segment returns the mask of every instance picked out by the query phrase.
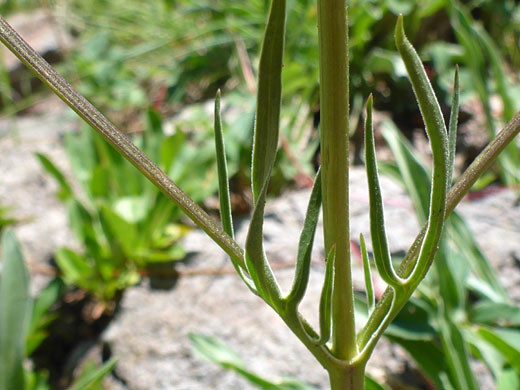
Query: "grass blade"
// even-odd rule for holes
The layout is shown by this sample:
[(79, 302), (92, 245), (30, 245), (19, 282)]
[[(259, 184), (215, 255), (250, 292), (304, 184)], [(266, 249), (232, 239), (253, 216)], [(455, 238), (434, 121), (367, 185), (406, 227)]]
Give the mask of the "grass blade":
[(24, 373), (23, 364), (26, 330), (28, 326), (31, 307), (31, 300), (29, 294), (29, 277), (20, 248), (12, 230), (7, 230), (3, 235), (1, 244), (2, 250), (2, 271), (0, 289), (0, 390), (17, 390), (24, 389)]
[(364, 277), (366, 289), (368, 308), (369, 317), (375, 307), (375, 298), (372, 280), (370, 265), (364, 237), (361, 233), (360, 236), (360, 246), (362, 254), (364, 273)]
[(80, 378), (69, 390), (90, 390), (91, 386), (99, 381), (105, 377), (108, 373), (112, 371), (118, 359), (111, 359), (98, 369), (95, 370)]
[(456, 389), (477, 389), (479, 388), (475, 377), (471, 369), (469, 361), (469, 356), (467, 344), (460, 330), (454, 322), (446, 315), (440, 315), (438, 319), (440, 328), (440, 332), (442, 346), (448, 369), (450, 373), (450, 378)]
[(311, 260), (311, 256), (318, 219), (321, 206), (321, 171), (318, 171), (315, 179), (308, 206), (303, 228), (300, 237), (297, 257), (297, 261), (294, 281), (290, 292), (285, 299), (288, 303), (296, 306), (300, 303), (304, 296), (308, 285)]
[(385, 229), (384, 212), (381, 191), (378, 174), (372, 122), (372, 107), (373, 99), (371, 95), (367, 102), (367, 108), (365, 128), (365, 144), (366, 166), (369, 192), (370, 216), (370, 222), (375, 263), (378, 271), (384, 281), (389, 285), (396, 288), (402, 285), (402, 280), (397, 276), (393, 267)]
[(73, 194), (72, 189), (64, 175), (48, 157), (41, 153), (35, 153), (36, 156), (39, 160), (42, 166), (50, 175), (54, 177), (60, 186), (60, 189), (58, 193), (58, 198), (62, 200), (66, 200), (70, 198)]

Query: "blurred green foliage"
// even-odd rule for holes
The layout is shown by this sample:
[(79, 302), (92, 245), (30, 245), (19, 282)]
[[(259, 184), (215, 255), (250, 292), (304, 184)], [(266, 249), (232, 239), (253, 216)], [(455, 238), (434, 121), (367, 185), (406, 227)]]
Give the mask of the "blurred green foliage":
[(10, 209), (11, 208), (0, 205), (0, 234), (4, 228), (16, 222), (16, 219), (10, 216)]
[[(29, 292), (29, 276), (21, 250), (12, 230), (7, 230), (2, 236), (1, 244), (0, 305), (0, 388), (4, 390), (50, 390), (47, 380), (48, 376), (46, 372), (32, 370), (29, 365), (24, 364), (24, 360), (30, 355), (47, 336), (46, 328), (55, 318), (50, 309), (57, 300), (63, 290), (63, 282), (59, 279), (54, 280), (42, 290), (36, 298), (32, 299)], [(93, 390), (92, 386), (99, 382), (113, 368), (115, 361), (111, 360), (102, 367), (90, 367), (83, 371), (69, 390)]]
[[(65, 145), (74, 176), (79, 180), (80, 190), (76, 191), (63, 172), (41, 153), (37, 155), (42, 165), (59, 183), (58, 197), (68, 206), (71, 227), (84, 248), (81, 252), (68, 248), (61, 248), (56, 254), (56, 260), (66, 282), (74, 284), (90, 292), (103, 301), (108, 301), (114, 298), (117, 292), (140, 281), (140, 272), (154, 263), (169, 262), (181, 259), (185, 253), (177, 241), (191, 229), (179, 221), (182, 215), (178, 208), (97, 134), (87, 129), (78, 133), (68, 133), (65, 138)], [(177, 126), (171, 134), (166, 134), (160, 117), (155, 111), (148, 111), (148, 131), (134, 137), (134, 142), (172, 178), (188, 192), (195, 201), (201, 201), (216, 191), (217, 184), (214, 152), (210, 134), (192, 134), (185, 131), (182, 125)]]
[[(277, 380), (269, 379), (259, 375), (250, 369), (240, 356), (234, 351), (224, 342), (217, 338), (194, 333), (189, 335), (195, 355), (202, 360), (208, 361), (216, 364), (226, 370), (231, 370), (244, 378), (256, 388), (260, 390), (315, 390), (316, 387), (293, 378), (284, 378)], [(365, 390), (386, 390), (389, 388), (378, 383), (371, 377), (367, 375), (365, 381)]]

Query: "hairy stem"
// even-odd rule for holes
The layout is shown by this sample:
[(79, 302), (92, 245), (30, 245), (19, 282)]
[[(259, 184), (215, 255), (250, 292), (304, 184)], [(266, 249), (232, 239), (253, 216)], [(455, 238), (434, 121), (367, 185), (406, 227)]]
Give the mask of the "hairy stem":
[(16, 33), (14, 29), (0, 16), (0, 41), (12, 52), (32, 71), (61, 99), (68, 105), (84, 120), (97, 131), (117, 150), (153, 183), (159, 188), (171, 199), (202, 229), (236, 262), (245, 270), (243, 251), (237, 243), (219, 226), (187, 195), (119, 130), (102, 114), (82, 96)]
[(318, 0), (318, 20), (320, 63), (320, 124), (321, 142), (323, 211), (325, 246), (325, 253), (329, 253), (332, 247), (336, 247), (334, 286), (332, 301), (332, 352), (339, 359), (349, 361), (357, 355), (355, 336), (352, 283), (351, 274), (349, 236), (348, 181), (349, 147), (349, 78), (347, 4), (347, 0)]

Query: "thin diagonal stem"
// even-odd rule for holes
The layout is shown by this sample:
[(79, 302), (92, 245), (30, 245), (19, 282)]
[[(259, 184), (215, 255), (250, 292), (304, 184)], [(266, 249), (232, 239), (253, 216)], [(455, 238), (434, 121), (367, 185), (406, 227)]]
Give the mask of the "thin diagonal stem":
[(187, 195), (119, 130), (102, 114), (82, 96), (16, 33), (14, 29), (0, 16), (0, 41), (11, 51), (32, 71), (61, 99), (74, 110), (77, 114), (97, 131), (116, 149), (153, 183), (169, 197), (237, 263), (245, 269), (243, 251), (237, 243), (219, 226)]

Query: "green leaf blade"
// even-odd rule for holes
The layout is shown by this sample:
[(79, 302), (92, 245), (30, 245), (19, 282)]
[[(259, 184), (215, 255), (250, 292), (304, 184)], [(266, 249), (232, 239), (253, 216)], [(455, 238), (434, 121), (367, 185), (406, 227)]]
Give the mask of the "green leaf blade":
[(264, 211), (270, 176), (275, 160), (279, 134), (279, 125), (281, 105), (283, 57), (285, 36), (286, 12), (286, 0), (273, 0), (264, 36), (260, 59), (257, 102), (257, 111), (253, 149), (252, 174), (252, 182), (253, 198), (255, 205), (246, 241), (246, 263), (248, 271), (259, 293), (271, 306), (276, 307), (282, 299), (280, 289), (265, 255), (263, 244), (263, 233)]
[(373, 100), (371, 95), (367, 102), (365, 130), (365, 145), (366, 167), (369, 192), (370, 216), (370, 223), (375, 263), (378, 271), (384, 281), (389, 285), (396, 288), (402, 285), (402, 281), (396, 274), (392, 264), (388, 242), (385, 229), (384, 212), (376, 158), (372, 120), (372, 106)]
[(0, 287), (0, 389), (5, 390), (17, 390), (24, 389), (24, 372), (23, 365), (26, 331), (29, 321), (29, 316), (32, 304), (29, 294), (29, 276), (24, 261), (22, 253), (14, 234), (10, 229), (3, 234), (1, 243), (2, 251), (2, 271)]
[(277, 149), (279, 134), (279, 123), (281, 107), (282, 75), (286, 18), (286, 0), (272, 0), (271, 8), (262, 46), (259, 69), (257, 100), (257, 110), (254, 137), (252, 171), (252, 182), (253, 196), (255, 203), (265, 182), (269, 180)]
[(303, 228), (300, 237), (297, 257), (297, 261), (295, 275), (291, 291), (285, 299), (288, 303), (296, 306), (300, 303), (304, 296), (308, 285), (310, 270), (311, 256), (318, 219), (321, 206), (321, 171), (318, 171), (315, 179), (308, 206)]
[(320, 332), (320, 336), (316, 343), (318, 345), (323, 345), (327, 343), (331, 336), (332, 308), (333, 283), (334, 277), (334, 264), (336, 247), (332, 247), (327, 258), (325, 277), (320, 299), (319, 314)]
[(430, 142), (433, 159), (433, 167), (428, 226), (415, 269), (408, 279), (415, 287), (424, 276), (436, 252), (443, 228), (446, 210), (449, 151), (449, 144), (446, 128), (439, 104), (425, 70), (417, 53), (406, 37), (404, 30), (402, 14), (398, 19), (395, 36), (396, 44), (406, 67), (414, 92), (416, 96)]
[(228, 173), (224, 139), (223, 134), (221, 112), (221, 93), (219, 88), (216, 95), (214, 113), (215, 117), (214, 122), (214, 129), (217, 163), (219, 187), (220, 213), (222, 226), (225, 232), (234, 239), (233, 223), (232, 218)]

